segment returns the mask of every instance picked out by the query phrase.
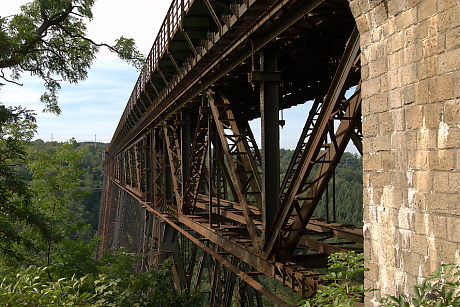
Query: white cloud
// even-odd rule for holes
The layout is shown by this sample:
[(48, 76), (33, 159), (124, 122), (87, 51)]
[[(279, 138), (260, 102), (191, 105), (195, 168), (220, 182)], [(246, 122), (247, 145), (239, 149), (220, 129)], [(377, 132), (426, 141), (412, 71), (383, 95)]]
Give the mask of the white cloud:
[[(37, 111), (37, 119), (39, 131), (36, 137), (46, 140), (50, 140), (52, 134), (54, 140), (64, 141), (74, 137), (81, 141), (94, 140), (94, 135), (98, 134), (98, 140), (105, 141), (110, 141), (138, 76), (136, 71), (107, 51), (102, 50), (88, 75), (88, 79), (78, 84), (64, 84), (60, 96), (60, 104), (63, 114), (59, 117), (38, 112), (44, 107), (38, 100), (44, 91), (41, 80), (24, 74), (21, 82), (25, 85), (21, 87), (10, 84), (0, 88), (0, 101), (7, 105), (21, 105)], [(170, 5), (170, 0), (153, 0), (97, 0), (93, 8), (94, 19), (88, 26), (88, 36), (96, 41), (111, 43), (121, 35), (134, 38), (141, 52), (148, 53)], [(30, 0), (17, 0), (13, 1), (2, 1), (1, 8), (1, 16), (7, 16), (19, 12), (19, 7)]]

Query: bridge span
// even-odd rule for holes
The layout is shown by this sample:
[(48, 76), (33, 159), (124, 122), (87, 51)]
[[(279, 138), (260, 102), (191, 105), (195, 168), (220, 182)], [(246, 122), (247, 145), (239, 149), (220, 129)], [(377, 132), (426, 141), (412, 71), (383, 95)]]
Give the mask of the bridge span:
[[(262, 306), (261, 295), (281, 306), (289, 305), (263, 284), (262, 279), (274, 278), (306, 297), (314, 292), (321, 280), (316, 269), (325, 267), (330, 254), (348, 250), (362, 251), (363, 229), (337, 223), (333, 214), (325, 219), (314, 218), (313, 214), (324, 193), (331, 193), (335, 170), (347, 145), (352, 142), (362, 153), (360, 37), (347, 0), (174, 0), (170, 8), (128, 102), (106, 153), (104, 168), (104, 183), (99, 228), (102, 237), (97, 254), (124, 246), (143, 255), (138, 270), (149, 270), (170, 256), (175, 260), (173, 270), (176, 290), (199, 289), (209, 292), (209, 306), (230, 306), (234, 297), (239, 297), (239, 306)], [(286, 174), (280, 174), (279, 111), (307, 102), (311, 105)], [(261, 139), (258, 145), (248, 122), (257, 118), (261, 118)]]

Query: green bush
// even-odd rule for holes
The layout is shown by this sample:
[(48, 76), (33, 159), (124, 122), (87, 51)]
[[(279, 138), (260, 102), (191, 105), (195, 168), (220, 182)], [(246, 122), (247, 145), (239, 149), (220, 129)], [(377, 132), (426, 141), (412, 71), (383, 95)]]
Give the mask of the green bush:
[(98, 306), (116, 307), (133, 306), (156, 306), (160, 307), (187, 306), (197, 306), (201, 299), (199, 295), (184, 293), (175, 293), (172, 283), (172, 276), (171, 271), (172, 261), (166, 261), (158, 270), (154, 270), (144, 273), (130, 274), (123, 278), (116, 278), (103, 274), (96, 277), (89, 275), (78, 278), (74, 276), (70, 278), (63, 278), (53, 281), (49, 279), (49, 268), (32, 266), (14, 271), (4, 271), (0, 273), (0, 306), (10, 307), (35, 306)]
[(320, 277), (329, 280), (329, 283), (319, 287), (314, 297), (300, 302), (301, 307), (326, 307), (330, 306), (353, 307), (355, 302), (362, 302), (365, 290), (362, 283), (364, 269), (364, 259), (363, 254), (352, 252), (347, 253), (336, 253), (329, 256), (328, 267), (328, 273)]
[(389, 307), (456, 307), (460, 306), (460, 264), (443, 264), (434, 272), (421, 282), (421, 284), (415, 286), (414, 289), (415, 294), (411, 297), (406, 294), (401, 294), (397, 296), (386, 296), (381, 300), (382, 306)]
[(97, 290), (93, 293), (80, 290), (87, 281), (87, 277), (77, 278), (69, 278), (71, 279), (62, 278), (55, 281), (49, 281), (46, 267), (41, 268), (32, 266), (25, 269), (22, 269), (17, 272), (3, 272), (0, 287), (0, 305), (5, 307), (12, 306), (91, 306), (103, 306), (95, 304), (98, 295)]
[[(320, 277), (330, 281), (328, 284), (320, 286), (314, 297), (304, 300), (299, 303), (302, 307), (338, 306), (343, 307), (353, 307), (355, 302), (362, 302), (364, 297), (365, 292), (377, 290), (364, 289), (363, 285), (364, 259), (363, 255), (352, 252), (348, 253), (337, 253), (329, 256), (328, 273)], [(382, 307), (460, 307), (460, 264), (443, 264), (439, 268), (420, 283), (414, 287), (414, 295), (402, 294), (395, 296), (386, 296), (382, 298), (380, 302)]]

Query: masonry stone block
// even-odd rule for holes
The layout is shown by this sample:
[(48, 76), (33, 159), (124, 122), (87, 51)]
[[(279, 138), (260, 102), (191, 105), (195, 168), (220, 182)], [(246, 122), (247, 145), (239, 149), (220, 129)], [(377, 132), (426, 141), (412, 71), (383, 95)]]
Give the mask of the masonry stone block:
[(423, 107), (421, 106), (413, 106), (406, 108), (405, 116), (407, 123), (407, 128), (410, 129), (417, 129), (422, 127), (423, 125), (423, 116)]
[(441, 121), (443, 105), (441, 103), (438, 103), (434, 104), (428, 104), (423, 106), (423, 127), (428, 129), (433, 128), (438, 128)]
[(436, 149), (438, 144), (438, 129), (420, 129), (417, 133), (417, 149), (425, 150), (428, 149)]
[(379, 131), (380, 135), (384, 135), (392, 131), (393, 131), (393, 123), (391, 115), (392, 114), (388, 112), (384, 112), (384, 113), (379, 114)]
[[(365, 207), (365, 253), (371, 257), (370, 271), (366, 273), (366, 286), (388, 293), (412, 291), (413, 285), (430, 273), (442, 262), (460, 261), (459, 241), (460, 231), (460, 69), (460, 3), (455, 0), (350, 0), (350, 6), (357, 21), (361, 36), (362, 66), (369, 69), (362, 75), (364, 155), (363, 166), (366, 177), (364, 197)], [(366, 304), (378, 306), (377, 298), (381, 294), (373, 293), (366, 297)]]
[[(427, 238), (426, 236), (415, 233), (413, 233), (410, 240), (410, 252), (415, 253), (416, 253), (422, 256), (426, 256), (428, 253), (428, 247)], [(416, 263), (417, 266), (420, 263)]]
[(436, 171), (438, 172), (432, 172), (433, 176), (433, 187), (437, 190), (435, 191), (444, 192), (449, 192), (449, 173), (447, 172), (440, 172)]
[[(380, 93), (373, 96), (369, 98), (369, 111), (372, 113), (381, 113), (387, 110), (388, 108), (388, 99), (389, 95), (387, 91), (386, 93)], [(382, 79), (382, 81), (386, 81), (384, 80)]]
[(409, 84), (411, 85), (403, 86), (401, 88), (401, 93), (402, 103), (405, 105), (411, 104), (415, 102), (416, 101), (415, 98), (416, 98), (415, 93), (416, 88), (414, 84)]
[(448, 241), (456, 243), (460, 243), (460, 216), (452, 216), (446, 218), (447, 220), (447, 239)]
[[(403, 11), (401, 12), (403, 13), (397, 12), (400, 14), (396, 14), (395, 21), (397, 29), (403, 30), (404, 29), (410, 26), (413, 26), (417, 18), (417, 11), (415, 7), (411, 7), (413, 8)], [(405, 2), (403, 1), (391, 1), (391, 3), (397, 3), (401, 4)]]
[[(429, 151), (423, 150), (419, 150), (408, 154), (408, 165), (409, 169), (418, 170), (416, 169), (423, 170), (427, 170), (429, 165), (428, 160), (430, 153)], [(436, 163), (440, 164), (439, 159), (438, 160), (437, 158)]]
[(442, 148), (459, 148), (460, 146), (460, 128), (455, 127), (448, 129), (448, 134), (446, 137), (445, 147)]
[(363, 84), (362, 95), (363, 99), (365, 97), (367, 98), (379, 93), (381, 80), (380, 78), (373, 78), (375, 79), (370, 79), (366, 81)]
[(436, 192), (427, 194), (427, 198), (426, 205), (429, 212), (437, 214), (454, 215), (460, 215), (460, 209), (458, 205), (460, 202), (460, 194), (456, 193), (449, 193)]
[(377, 152), (378, 151), (389, 151), (391, 148), (391, 136), (390, 134), (386, 134), (377, 138), (376, 139), (374, 143), (373, 141), (373, 151)]
[[(403, 147), (407, 150), (416, 150), (417, 148), (417, 132), (415, 131), (407, 131), (406, 129), (405, 136), (405, 147)], [(406, 120), (406, 124), (407, 126), (407, 122)]]
[(392, 152), (388, 151), (382, 151), (384, 152), (380, 152), (382, 164), (383, 169), (387, 171), (394, 171), (396, 168), (396, 161), (394, 161)]
[(430, 220), (430, 216), (428, 213), (424, 213), (416, 211), (414, 216), (415, 220), (415, 231), (420, 234), (423, 235), (428, 235), (429, 233), (430, 226), (429, 225)]
[(453, 49), (440, 54), (437, 57), (437, 69), (438, 73), (442, 74), (452, 72), (458, 70), (460, 66), (460, 49)]
[(417, 18), (418, 20), (422, 20), (427, 18), (433, 15), (437, 12), (437, 1), (429, 0), (423, 0), (422, 2), (421, 0), (417, 6)]
[(456, 48), (458, 48), (460, 45), (460, 27), (456, 27), (447, 31), (446, 36), (446, 50), (450, 50)]
[(378, 115), (371, 115), (363, 118), (363, 124), (362, 122), (363, 128), (363, 133), (365, 133), (365, 136), (368, 137), (376, 136), (378, 133), (379, 128)]
[(443, 32), (448, 30), (453, 27), (460, 25), (459, 17), (460, 11), (460, 6), (456, 5), (449, 8), (449, 10), (446, 10), (439, 13), (437, 19), (437, 23), (438, 31)]
[(432, 221), (432, 225), (431, 230), (432, 228), (432, 234), (429, 235), (438, 238), (443, 239), (447, 239), (447, 220), (446, 216), (442, 215), (440, 215), (432, 214), (431, 217)]
[(417, 63), (417, 77), (419, 81), (422, 80), (436, 76), (437, 72), (437, 70), (438, 60), (436, 56), (432, 56), (432, 57), (425, 58), (421, 60), (421, 61)]
[(390, 184), (391, 182), (391, 174), (387, 172), (375, 172), (371, 174), (371, 178), (370, 179), (373, 185), (373, 186), (384, 187)]
[(436, 79), (434, 78), (429, 78), (420, 81), (416, 83), (415, 88), (415, 101), (419, 104), (425, 104), (431, 102), (434, 95), (434, 92), (436, 88)]
[(443, 257), (447, 263), (454, 263), (457, 261), (458, 245), (457, 243), (451, 242), (444, 240), (440, 240), (441, 244), (441, 250), (443, 254)]
[(437, 77), (436, 89), (435, 90), (434, 102), (440, 101), (444, 101), (450, 99), (455, 96), (454, 95), (454, 86), (457, 82), (460, 76), (458, 73), (448, 73), (450, 74), (445, 74)]
[[(449, 171), (448, 176), (449, 192), (453, 193), (457, 193), (459, 191), (460, 187), (460, 172), (450, 172)], [(460, 235), (460, 232), (459, 233)]]
[(413, 175), (413, 182), (412, 187), (419, 191), (431, 191), (433, 186), (432, 184), (433, 182), (432, 176), (433, 176), (432, 172), (425, 170), (421, 171), (415, 171)]
[(453, 151), (449, 150), (439, 150), (437, 151), (430, 151), (428, 154), (428, 165), (430, 170), (437, 171), (435, 170), (448, 171), (453, 170), (455, 165), (455, 154)]
[(407, 273), (412, 275), (415, 276), (419, 275), (420, 265), (422, 261), (423, 257), (419, 254), (416, 253), (412, 251), (403, 251), (402, 253), (403, 265)]
[(441, 11), (447, 10), (455, 6), (458, 6), (459, 3), (458, 0), (440, 0), (442, 1), (438, 1), (438, 10)]
[[(389, 85), (389, 89), (391, 92), (390, 96), (389, 94), (389, 99), (396, 99), (401, 100), (401, 96), (400, 89), (399, 89), (401, 82), (401, 75), (398, 69), (399, 69), (399, 65), (396, 63), (392, 62), (388, 65), (393, 65), (394, 69), (390, 68), (387, 74), (387, 78), (389, 79), (388, 83)], [(400, 51), (401, 55), (395, 52), (394, 56), (395, 58), (391, 60), (393, 61), (398, 61), (402, 59), (404, 54)], [(400, 106), (403, 104), (402, 101), (397, 101), (399, 102), (390, 102), (390, 105), (396, 104), (396, 106)], [(394, 93), (393, 89), (397, 89), (398, 93), (398, 97), (394, 97)]]
[[(445, 103), (444, 120), (445, 124), (449, 125), (448, 126), (448, 127), (455, 126), (460, 126), (460, 99), (453, 99), (455, 100), (450, 100)], [(460, 63), (459, 66), (460, 68)]]

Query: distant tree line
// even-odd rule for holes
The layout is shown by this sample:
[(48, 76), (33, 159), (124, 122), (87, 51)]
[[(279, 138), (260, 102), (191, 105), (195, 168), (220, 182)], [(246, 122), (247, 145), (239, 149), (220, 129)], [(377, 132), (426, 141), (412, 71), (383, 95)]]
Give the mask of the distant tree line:
[[(329, 183), (329, 199), (328, 203), (329, 215), (329, 219), (332, 220), (333, 214), (333, 199), (332, 194), (335, 193), (336, 215), (336, 221), (345, 224), (351, 224), (357, 226), (362, 226), (363, 224), (362, 171), (362, 159), (359, 155), (345, 152), (342, 157), (335, 171), (335, 192), (333, 189), (332, 178)], [(281, 177), (283, 178), (292, 157), (294, 151), (287, 149), (281, 149), (280, 154), (280, 167)], [(326, 196), (325, 193), (314, 213), (314, 217), (326, 218)]]

